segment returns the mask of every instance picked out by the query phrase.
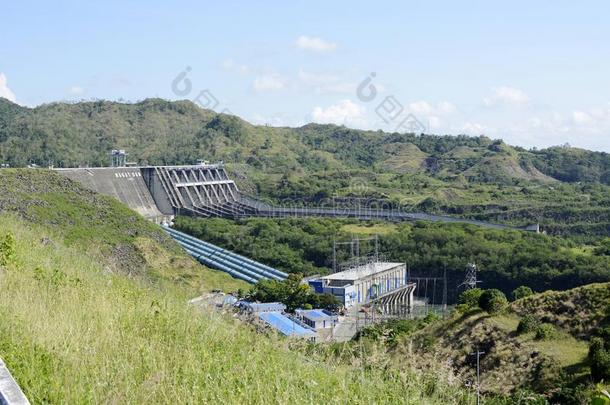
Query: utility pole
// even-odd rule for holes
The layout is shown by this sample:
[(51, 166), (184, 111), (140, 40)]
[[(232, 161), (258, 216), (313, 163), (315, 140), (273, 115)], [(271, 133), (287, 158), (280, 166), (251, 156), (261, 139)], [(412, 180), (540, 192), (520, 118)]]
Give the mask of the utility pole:
[(337, 268), (337, 261), (336, 242), (336, 238), (333, 238), (333, 273), (336, 273), (337, 271), (336, 266)]
[(445, 263), (444, 269), (444, 273), (443, 278), (444, 282), (443, 289), (443, 318), (446, 314), (447, 310), (447, 272), (446, 265)]
[(477, 405), (480, 405), (480, 355), (484, 354), (486, 352), (480, 351), (477, 347), (477, 351), (475, 353), (471, 353), (471, 355), (476, 355), (477, 373)]
[(378, 262), (379, 260), (379, 236), (377, 233), (375, 236), (375, 261)]

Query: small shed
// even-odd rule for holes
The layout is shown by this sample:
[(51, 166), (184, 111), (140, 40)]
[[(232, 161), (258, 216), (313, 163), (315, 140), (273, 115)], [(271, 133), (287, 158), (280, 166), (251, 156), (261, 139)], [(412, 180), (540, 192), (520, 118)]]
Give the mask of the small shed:
[(270, 312), (285, 312), (286, 307), (283, 303), (277, 302), (265, 303), (261, 303), (245, 301), (239, 301), (233, 304), (243, 310), (252, 314), (256, 314)]
[(306, 310), (301, 309), (296, 311), (297, 316), (302, 320), (302, 322), (314, 329), (319, 329), (332, 328), (337, 324), (338, 320), (338, 316), (331, 313), (325, 310), (318, 309)]

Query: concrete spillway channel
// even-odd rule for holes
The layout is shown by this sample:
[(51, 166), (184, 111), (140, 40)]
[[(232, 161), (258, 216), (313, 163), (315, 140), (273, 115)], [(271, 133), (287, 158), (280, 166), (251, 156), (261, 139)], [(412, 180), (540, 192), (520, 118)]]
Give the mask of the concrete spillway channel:
[(166, 232), (192, 256), (203, 264), (210, 267), (226, 272), (235, 277), (251, 283), (255, 283), (262, 279), (283, 280), (287, 278), (288, 274), (225, 249), (219, 247), (168, 227), (163, 227)]

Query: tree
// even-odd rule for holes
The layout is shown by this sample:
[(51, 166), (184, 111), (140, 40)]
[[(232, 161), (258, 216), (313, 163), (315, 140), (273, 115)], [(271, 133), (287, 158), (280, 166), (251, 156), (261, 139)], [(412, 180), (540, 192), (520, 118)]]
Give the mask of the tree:
[(606, 238), (601, 241), (600, 241), (598, 245), (594, 250), (594, 254), (598, 256), (610, 256), (610, 238)]
[(540, 340), (548, 340), (553, 338), (557, 335), (557, 331), (554, 325), (553, 325), (549, 323), (541, 323), (536, 329), (535, 339)]
[(335, 312), (339, 310), (340, 304), (336, 297), (331, 294), (326, 293), (322, 294), (313, 294), (316, 299), (316, 304), (314, 304), (315, 307), (329, 310), (330, 311)]
[(463, 306), (467, 308), (473, 308), (478, 306), (480, 297), (483, 292), (483, 290), (479, 288), (472, 288), (474, 289), (469, 289), (461, 293), (458, 298), (458, 304)]
[(527, 333), (536, 331), (540, 323), (537, 318), (530, 314), (527, 314), (520, 320), (516, 331), (520, 334), (523, 333)]
[(588, 356), (590, 364), (592, 377), (595, 381), (608, 380), (610, 379), (610, 328), (605, 328), (600, 335), (600, 336), (592, 338), (590, 342)]
[(246, 297), (247, 299), (262, 302), (281, 302), (286, 305), (287, 310), (291, 312), (299, 308), (321, 308), (334, 310), (338, 309), (339, 304), (335, 297), (329, 294), (318, 295), (306, 284), (301, 283), (302, 278), (302, 274), (291, 274), (287, 279), (282, 281), (274, 280), (260, 280), (257, 284), (253, 286), (250, 292)]
[(497, 289), (487, 289), (489, 290), (484, 290), (482, 294), (480, 295), (478, 303), (480, 308), (490, 313), (495, 313), (503, 309), (509, 303), (504, 293)]
[(516, 300), (530, 296), (534, 294), (533, 290), (530, 287), (526, 286), (521, 286), (512, 291), (513, 300)]

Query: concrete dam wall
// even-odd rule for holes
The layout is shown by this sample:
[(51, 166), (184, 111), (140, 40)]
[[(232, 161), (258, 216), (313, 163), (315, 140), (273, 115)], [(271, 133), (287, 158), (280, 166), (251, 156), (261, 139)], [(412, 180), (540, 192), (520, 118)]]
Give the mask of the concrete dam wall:
[(234, 219), (248, 217), (267, 217), (274, 218), (297, 217), (318, 217), (355, 218), (365, 220), (414, 221), (420, 220), (453, 223), (467, 223), (483, 227), (498, 229), (515, 229), (535, 232), (539, 232), (539, 226), (517, 227), (447, 216), (408, 212), (398, 209), (381, 209), (366, 207), (356, 209), (332, 207), (279, 207), (264, 203), (241, 193), (234, 182), (228, 175), (222, 164), (206, 164), (195, 165), (89, 168), (56, 169), (59, 173), (80, 183), (91, 190), (114, 197), (145, 217), (159, 223), (172, 216), (179, 214), (203, 217), (221, 217)]
[(79, 183), (85, 187), (96, 192), (110, 196), (124, 203), (143, 216), (150, 219), (161, 218), (165, 216), (173, 214), (172, 210), (162, 212), (158, 207), (144, 179), (142, 169), (137, 167), (122, 167), (120, 168), (89, 168), (55, 169), (58, 173), (71, 179)]

